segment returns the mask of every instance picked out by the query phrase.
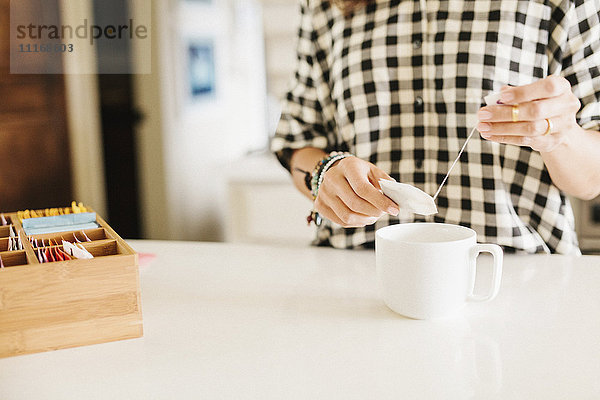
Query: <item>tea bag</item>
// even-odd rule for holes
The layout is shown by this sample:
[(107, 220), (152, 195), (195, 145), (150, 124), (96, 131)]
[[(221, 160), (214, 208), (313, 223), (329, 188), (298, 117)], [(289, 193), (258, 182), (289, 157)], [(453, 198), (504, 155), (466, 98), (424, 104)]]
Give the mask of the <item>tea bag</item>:
[(24, 218), (22, 224), (27, 235), (43, 234), (88, 229), (98, 228), (98, 224), (96, 221), (96, 213), (92, 212), (81, 212), (61, 215), (33, 218)]
[(501, 92), (492, 92), (483, 98), (487, 106), (491, 105), (502, 104), (500, 101), (501, 96)]
[(393, 181), (381, 179), (379, 183), (382, 189), (383, 193), (397, 204), (401, 210), (423, 215), (429, 215), (436, 214), (438, 211), (433, 197), (416, 187), (409, 184), (401, 183)]
[(64, 249), (67, 254), (78, 259), (90, 259), (94, 258), (93, 255), (80, 245), (78, 246), (69, 242), (63, 240), (62, 243)]
[(15, 239), (15, 235), (13, 230), (12, 227), (9, 230), (8, 247), (7, 251), (11, 251), (18, 250), (14, 247), (16, 247)]
[(38, 248), (37, 251), (37, 256), (40, 263), (44, 263), (45, 262), (44, 259), (43, 252), (42, 254), (41, 248)]

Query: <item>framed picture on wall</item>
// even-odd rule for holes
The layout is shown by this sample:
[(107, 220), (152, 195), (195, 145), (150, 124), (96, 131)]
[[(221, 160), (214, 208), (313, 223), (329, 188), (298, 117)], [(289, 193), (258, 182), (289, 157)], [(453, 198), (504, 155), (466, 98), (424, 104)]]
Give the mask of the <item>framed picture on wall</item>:
[(216, 90), (216, 82), (215, 51), (213, 41), (209, 40), (188, 41), (187, 49), (189, 80), (189, 94), (194, 101), (210, 97), (214, 97)]

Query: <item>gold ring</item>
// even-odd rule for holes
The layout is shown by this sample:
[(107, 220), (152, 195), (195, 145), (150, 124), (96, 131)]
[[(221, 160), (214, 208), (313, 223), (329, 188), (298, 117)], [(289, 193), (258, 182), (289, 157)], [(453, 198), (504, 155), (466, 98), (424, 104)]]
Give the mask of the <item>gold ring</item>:
[(514, 122), (518, 122), (519, 110), (519, 106), (517, 105), (512, 105), (512, 121)]
[(551, 120), (547, 118), (546, 120), (548, 125), (546, 132), (542, 135), (545, 136), (551, 133), (553, 129), (553, 124)]

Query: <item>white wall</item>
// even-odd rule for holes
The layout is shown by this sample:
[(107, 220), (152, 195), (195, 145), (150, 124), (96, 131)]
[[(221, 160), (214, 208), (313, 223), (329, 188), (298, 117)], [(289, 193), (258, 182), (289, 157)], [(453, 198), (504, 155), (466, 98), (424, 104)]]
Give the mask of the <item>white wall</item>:
[(268, 90), (269, 94), (279, 99), (283, 96), (286, 92), (296, 64), (296, 37), (300, 21), (300, 2), (297, 0), (262, 0), (263, 8), (263, 27), (264, 31)]
[[(136, 92), (138, 105), (146, 117), (138, 133), (140, 148), (140, 177), (145, 237), (186, 240), (223, 240), (223, 209), (225, 194), (223, 171), (229, 163), (250, 151), (266, 148), (268, 140), (265, 58), (260, 2), (251, 0), (213, 0), (213, 5), (171, 0), (154, 0), (153, 43), (153, 73), (149, 76), (137, 78)], [(217, 70), (215, 97), (194, 102), (188, 94), (187, 79), (187, 41), (211, 37), (215, 45), (215, 57)]]

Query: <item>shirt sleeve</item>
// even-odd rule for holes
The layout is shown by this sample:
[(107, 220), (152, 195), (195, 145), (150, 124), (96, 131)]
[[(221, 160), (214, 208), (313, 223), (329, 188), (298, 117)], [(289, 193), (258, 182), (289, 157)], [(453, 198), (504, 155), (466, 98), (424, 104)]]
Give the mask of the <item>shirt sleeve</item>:
[(335, 146), (335, 127), (333, 115), (326, 109), (331, 108), (330, 89), (326, 78), (328, 74), (325, 53), (317, 47), (317, 34), (313, 27), (312, 11), (309, 6), (308, 0), (303, 0), (301, 4), (301, 24), (298, 32), (297, 53), (297, 68), (291, 84), (291, 88), (283, 100), (281, 117), (274, 136), (271, 141), (271, 149), (276, 155), (283, 166), (290, 170), (289, 161), (294, 150), (306, 147), (314, 147), (329, 151), (333, 150)]
[(549, 49), (551, 53), (549, 68), (551, 74), (559, 74), (570, 82), (573, 92), (581, 102), (581, 107), (577, 115), (577, 123), (585, 129), (600, 130), (600, 1), (570, 0), (562, 1), (560, 6), (553, 10)]

